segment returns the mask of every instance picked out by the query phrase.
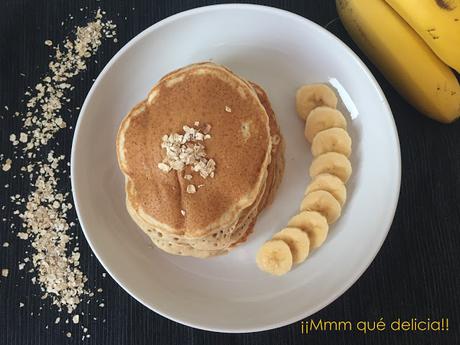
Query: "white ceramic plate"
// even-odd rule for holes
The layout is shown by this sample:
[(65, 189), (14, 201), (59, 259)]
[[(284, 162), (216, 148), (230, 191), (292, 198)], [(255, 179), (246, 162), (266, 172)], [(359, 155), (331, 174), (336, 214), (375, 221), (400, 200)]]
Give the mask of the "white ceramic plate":
[[(400, 155), (397, 134), (390, 109), (380, 88), (368, 70), (353, 52), (335, 37), (317, 25), (299, 16), (273, 8), (251, 5), (220, 5), (195, 9), (172, 16), (150, 27), (127, 44), (107, 65), (94, 84), (82, 108), (75, 133), (72, 152), (72, 181), (75, 203), (82, 228), (92, 249), (111, 276), (128, 292), (147, 307), (168, 318), (193, 327), (222, 332), (253, 332), (279, 327), (305, 318), (332, 302), (351, 286), (365, 270), (378, 252), (389, 230), (397, 204), (400, 182)], [(184, 65), (210, 59), (261, 85), (268, 92), (287, 144), (285, 175), (274, 203), (261, 215), (249, 240), (228, 255), (205, 260), (168, 255), (155, 248), (131, 220), (125, 208), (124, 181), (117, 164), (115, 146), (116, 131), (123, 117), (136, 103), (145, 98), (152, 85), (166, 73)], [(353, 143), (352, 165), (355, 171), (348, 185), (348, 202), (339, 221), (331, 227), (330, 234), (324, 245), (313, 253), (308, 260), (283, 277), (272, 277), (258, 270), (255, 261), (256, 250), (295, 214), (308, 181), (307, 170), (312, 160), (309, 148), (303, 136), (303, 124), (295, 114), (295, 91), (301, 84), (328, 81), (340, 92), (345, 104), (339, 106), (347, 114)]]

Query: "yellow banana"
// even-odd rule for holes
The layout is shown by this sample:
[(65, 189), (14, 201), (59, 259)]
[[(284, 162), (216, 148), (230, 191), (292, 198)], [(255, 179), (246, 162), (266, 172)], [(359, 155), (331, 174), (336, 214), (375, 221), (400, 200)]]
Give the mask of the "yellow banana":
[(442, 61), (456, 70), (460, 73), (460, 0), (385, 0), (418, 34), (430, 47), (434, 52)]
[(336, 4), (339, 15), (347, 31), (358, 45), (380, 70), (404, 98), (422, 113), (436, 120), (446, 123), (450, 123), (460, 116), (460, 86), (452, 70), (440, 60), (417, 34), (384, 0), (336, 0)]

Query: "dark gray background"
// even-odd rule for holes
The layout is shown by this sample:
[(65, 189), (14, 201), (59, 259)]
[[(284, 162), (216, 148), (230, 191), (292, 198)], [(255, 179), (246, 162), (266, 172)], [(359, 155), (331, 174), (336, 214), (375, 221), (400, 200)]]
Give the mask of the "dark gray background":
[[(337, 17), (334, 1), (314, 1), (275, 0), (254, 2), (285, 9), (301, 15), (323, 26), (336, 35), (360, 55), (379, 81), (392, 108), (400, 137), (403, 173), (400, 200), (393, 225), (386, 241), (373, 263), (356, 284), (337, 300), (310, 318), (334, 320), (377, 320), (382, 317), (388, 322), (396, 318), (449, 318), (450, 331), (442, 333), (394, 333), (388, 332), (367, 334), (335, 332), (301, 335), (299, 323), (270, 331), (253, 334), (229, 335), (199, 331), (170, 321), (143, 307), (119, 287), (110, 277), (102, 278), (103, 269), (91, 252), (79, 228), (76, 229), (82, 253), (82, 267), (89, 279), (89, 287), (104, 288), (99, 301), (104, 300), (105, 308), (98, 307), (99, 302), (81, 305), (79, 312), (86, 315), (79, 318), (89, 329), (91, 338), (84, 342), (91, 344), (307, 344), (459, 344), (460, 340), (458, 325), (460, 300), (459, 288), (460, 208), (460, 121), (452, 125), (442, 125), (422, 116), (402, 99), (353, 44)], [(163, 18), (184, 10), (218, 2), (189, 0), (125, 1), (1, 0), (0, 5), (0, 77), (0, 151), (8, 155), (10, 148), (8, 137), (11, 132), (18, 132), (18, 121), (11, 118), (12, 112), (25, 109), (20, 102), (27, 87), (35, 85), (47, 70), (49, 49), (42, 44), (47, 38), (59, 43), (74, 25), (84, 25), (98, 7), (107, 11), (107, 18), (112, 18), (118, 26), (118, 43), (104, 42), (97, 55), (98, 64), (90, 64), (89, 69), (75, 80), (69, 110), (81, 106), (93, 80), (113, 55), (136, 34)], [(25, 242), (16, 238), (7, 223), (0, 223), (0, 244), (7, 240), (11, 245), (6, 249), (0, 247), (0, 267), (10, 267), (10, 276), (6, 279), (0, 278), (0, 344), (79, 344), (82, 334), (78, 326), (52, 323), (58, 314), (46, 301), (41, 301), (37, 287), (31, 284), (29, 275), (17, 270), (17, 262), (24, 257)], [(27, 192), (28, 182), (20, 179), (11, 180), (12, 174), (0, 174), (0, 204), (8, 206), (0, 216), (10, 218), (13, 210), (7, 195)], [(70, 156), (72, 131), (67, 128), (58, 134), (59, 150)], [(69, 124), (76, 123), (78, 111), (63, 116)], [(3, 193), (2, 186), (8, 182), (11, 186), (8, 193)], [(64, 188), (70, 191), (70, 181), (64, 176)], [(64, 334), (69, 331), (74, 335), (69, 339)], [(21, 310), (18, 305), (20, 301), (26, 304)], [(371, 206), (362, 212), (373, 212)]]

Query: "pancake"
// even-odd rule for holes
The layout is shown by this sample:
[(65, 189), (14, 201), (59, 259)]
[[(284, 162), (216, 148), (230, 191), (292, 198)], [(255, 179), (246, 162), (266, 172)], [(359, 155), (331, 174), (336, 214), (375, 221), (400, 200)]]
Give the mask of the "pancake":
[[(275, 193), (281, 181), (284, 171), (284, 164), (285, 166), (284, 157), (285, 143), (276, 119), (276, 116), (269, 100), (268, 96), (262, 87), (253, 82), (250, 82), (251, 86), (253, 87), (266, 111), (269, 118), (269, 125), (272, 142), (272, 159), (276, 163), (271, 163), (268, 167), (269, 172), (267, 182), (268, 186), (265, 193), (264, 201), (260, 206), (260, 210), (271, 204), (276, 193)], [(273, 169), (273, 173), (270, 173), (270, 169)]]
[[(255, 92), (250, 86), (235, 75), (222, 67), (209, 63), (189, 66), (168, 74), (153, 87), (147, 99), (134, 108), (125, 118), (120, 127), (117, 139), (117, 147), (119, 162), (122, 171), (133, 186), (133, 194), (128, 196), (136, 213), (148, 223), (165, 232), (192, 237), (200, 237), (218, 228), (229, 228), (237, 221), (241, 211), (253, 204), (265, 180), (265, 172), (271, 156), (271, 140), (267, 114)], [(216, 161), (216, 171), (215, 178), (194, 177), (194, 184), (205, 186), (196, 193), (190, 194), (185, 191), (188, 183), (181, 174), (173, 171), (166, 173), (157, 168), (158, 162), (162, 161), (165, 155), (159, 144), (165, 134), (180, 132), (184, 124), (191, 126), (197, 121), (212, 125), (211, 133), (212, 137), (206, 144), (208, 155)], [(181, 214), (181, 210), (186, 210), (186, 218)], [(231, 113), (226, 112), (226, 107), (231, 107)]]
[[(226, 253), (237, 245), (244, 242), (252, 231), (258, 215), (271, 202), (281, 180), (284, 169), (284, 142), (267, 95), (261, 87), (238, 77), (224, 67), (209, 63), (202, 63), (189, 66), (170, 73), (161, 79), (152, 89), (147, 99), (136, 106), (122, 122), (117, 139), (117, 150), (120, 167), (125, 175), (126, 203), (129, 214), (137, 224), (151, 239), (156, 246), (169, 253), (203, 258)], [(203, 188), (191, 195), (186, 192), (187, 182), (180, 171), (171, 171), (165, 175), (156, 165), (163, 159), (160, 144), (162, 135), (180, 132), (186, 118), (191, 125), (196, 121), (212, 124), (212, 138), (206, 142), (207, 153), (216, 161), (216, 173), (213, 179), (193, 176), (193, 182), (205, 184)], [(232, 174), (221, 174), (222, 164), (231, 168)], [(208, 192), (208, 187), (212, 194), (207, 197), (195, 199), (202, 191)], [(231, 107), (231, 113), (227, 112), (225, 107)], [(216, 139), (217, 134), (226, 138)], [(186, 210), (185, 216), (179, 212)]]
[(163, 233), (156, 230), (149, 224), (138, 218), (129, 205), (129, 200), (127, 200), (128, 208), (131, 215), (157, 246), (167, 252), (173, 254), (200, 257), (206, 257), (223, 254), (237, 245), (245, 242), (247, 238), (252, 231), (257, 217), (259, 213), (265, 206), (271, 202), (281, 180), (284, 169), (284, 141), (281, 135), (274, 113), (267, 96), (263, 89), (251, 82), (267, 112), (269, 119), (270, 134), (273, 139), (272, 152), (272, 158), (267, 170), (268, 172), (265, 186), (261, 192), (257, 201), (251, 208), (244, 211), (238, 223), (232, 230), (231, 236), (222, 238), (222, 233), (218, 231), (205, 237), (191, 240), (178, 235)]

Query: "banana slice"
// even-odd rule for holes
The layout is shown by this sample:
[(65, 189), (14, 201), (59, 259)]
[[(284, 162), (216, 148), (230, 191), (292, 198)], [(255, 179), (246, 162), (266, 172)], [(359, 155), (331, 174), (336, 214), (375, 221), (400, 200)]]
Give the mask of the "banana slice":
[(327, 237), (329, 226), (326, 219), (323, 215), (318, 212), (314, 211), (303, 211), (298, 214), (292, 218), (288, 223), (288, 227), (295, 227), (301, 229), (307, 233), (310, 241), (310, 250), (320, 247), (323, 244)]
[(300, 209), (302, 211), (316, 211), (320, 213), (326, 217), (328, 224), (332, 224), (340, 217), (341, 213), (341, 208), (340, 203), (336, 200), (332, 194), (326, 191), (319, 190), (310, 193), (305, 196), (301, 204)]
[(317, 133), (326, 129), (333, 128), (340, 128), (347, 129), (347, 124), (346, 120), (344, 116), (341, 112), (336, 109), (331, 108), (326, 106), (321, 106), (312, 110), (309, 115), (306, 121), (304, 134), (307, 141), (311, 143), (314, 137)]
[(345, 155), (339, 153), (333, 152), (328, 152), (330, 153), (325, 153), (318, 156), (314, 159), (310, 166), (309, 173), (312, 178), (322, 173), (328, 173), (339, 177), (345, 184), (351, 175), (352, 171), (351, 163)]
[(291, 251), (293, 263), (297, 264), (303, 262), (307, 257), (309, 253), (310, 241), (307, 233), (298, 228), (294, 227), (288, 227), (283, 229), (279, 232), (274, 235), (272, 239), (280, 240), (284, 241), (289, 247)]
[(279, 276), (283, 275), (291, 270), (293, 260), (290, 248), (284, 241), (280, 240), (269, 240), (262, 245), (257, 254), (256, 258), (256, 262), (258, 266), (262, 271), (275, 275)]
[(296, 95), (296, 107), (298, 115), (304, 120), (306, 120), (313, 109), (319, 106), (325, 105), (332, 108), (336, 108), (337, 104), (337, 98), (334, 92), (327, 86), (323, 84), (308, 84), (310, 85), (305, 85), (298, 89)]
[(324, 173), (316, 176), (313, 180), (308, 186), (305, 192), (305, 196), (306, 195), (314, 191), (320, 190), (324, 190), (332, 194), (340, 204), (342, 208), (346, 201), (347, 195), (346, 187), (345, 186), (341, 179), (334, 175)]
[(352, 149), (352, 142), (350, 137), (346, 130), (342, 128), (331, 128), (318, 132), (313, 139), (311, 147), (311, 151), (314, 157), (316, 157), (324, 153), (331, 152), (335, 152), (340, 153), (348, 157), (350, 156)]

